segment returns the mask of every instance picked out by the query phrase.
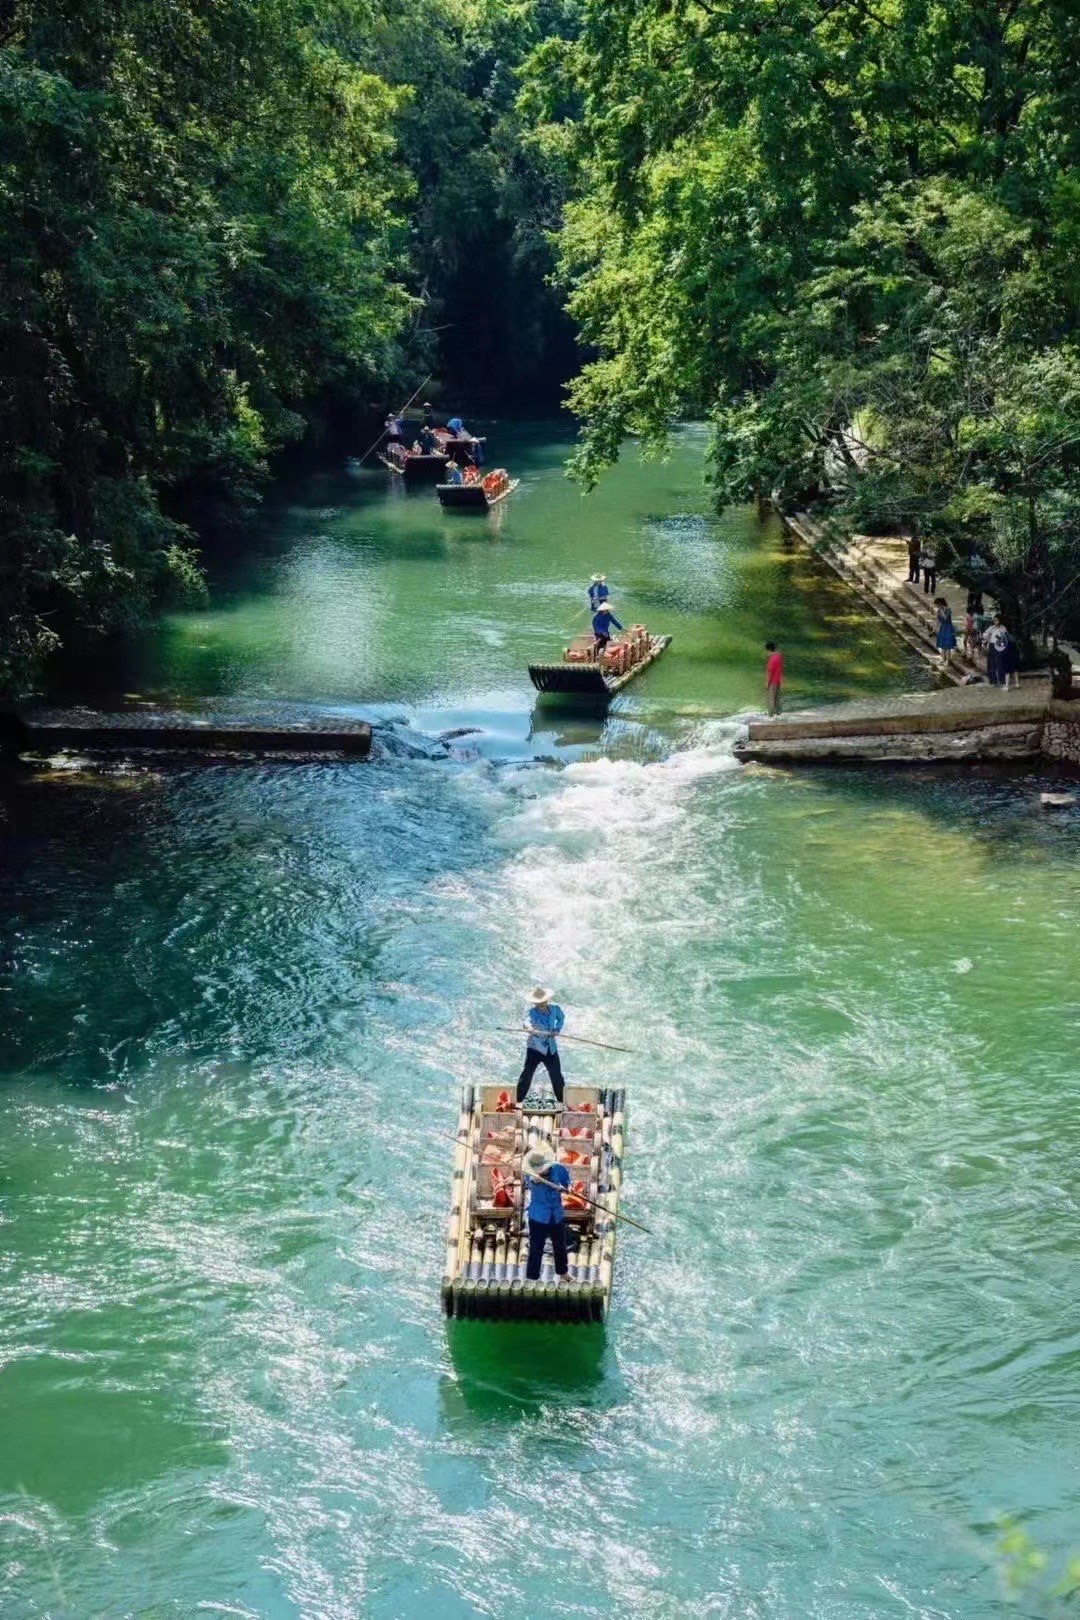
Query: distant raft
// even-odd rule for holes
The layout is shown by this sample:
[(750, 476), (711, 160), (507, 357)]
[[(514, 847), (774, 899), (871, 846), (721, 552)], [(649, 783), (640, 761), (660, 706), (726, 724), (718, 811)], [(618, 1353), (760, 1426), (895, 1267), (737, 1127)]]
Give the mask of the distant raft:
[(505, 470), (500, 468), (489, 473), (482, 478), (477, 477), (457, 484), (440, 482), (436, 487), (439, 500), (443, 506), (452, 509), (475, 511), (487, 511), (506, 498), (519, 486), (520, 480), (511, 480)]
[[(453, 1186), (441, 1298), (448, 1318), (511, 1318), (574, 1322), (602, 1322), (610, 1306), (625, 1133), (625, 1094), (623, 1090), (567, 1085), (563, 1109), (515, 1108), (512, 1089), (464, 1087), (453, 1164)], [(546, 1253), (538, 1282), (525, 1280), (529, 1227), (523, 1216), (523, 1154), (536, 1146), (547, 1146), (569, 1171), (571, 1187), (564, 1200), (572, 1247), (569, 1264), (569, 1285), (557, 1286), (550, 1253)], [(578, 1197), (581, 1192), (603, 1204), (610, 1213), (602, 1214)]]
[(598, 659), (594, 649), (594, 638), (590, 635), (577, 636), (565, 650), (562, 662), (529, 665), (529, 674), (533, 685), (540, 693), (593, 698), (606, 702), (666, 651), (672, 640), (671, 635), (651, 635), (644, 625), (634, 625), (613, 638)]

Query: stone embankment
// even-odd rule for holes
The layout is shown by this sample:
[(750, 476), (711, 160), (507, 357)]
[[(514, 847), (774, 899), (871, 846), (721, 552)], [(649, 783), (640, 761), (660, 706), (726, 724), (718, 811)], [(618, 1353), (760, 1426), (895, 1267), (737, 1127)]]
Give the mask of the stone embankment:
[(0, 711), (0, 755), (13, 758), (26, 753), (50, 754), (72, 750), (87, 754), (106, 753), (269, 754), (282, 756), (341, 755), (366, 758), (371, 751), (372, 731), (369, 723), (307, 719), (283, 724), (281, 720), (224, 722), (143, 706), (137, 712), (105, 713), (86, 710), (48, 711), (31, 714)]
[(749, 723), (747, 737), (736, 744), (735, 753), (742, 760), (782, 765), (872, 763), (946, 763), (992, 761), (1051, 761), (1070, 771), (1080, 771), (1080, 704), (1051, 699), (1048, 681), (1025, 681), (1020, 690), (1007, 691), (989, 686), (953, 687), (934, 693), (909, 693), (890, 698), (866, 699)]

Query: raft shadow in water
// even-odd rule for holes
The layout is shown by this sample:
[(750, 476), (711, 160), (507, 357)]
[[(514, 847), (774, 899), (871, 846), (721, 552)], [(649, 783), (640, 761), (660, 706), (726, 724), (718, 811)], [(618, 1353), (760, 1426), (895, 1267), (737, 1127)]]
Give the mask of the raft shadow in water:
[(454, 1429), (479, 1423), (514, 1421), (551, 1405), (579, 1408), (608, 1406), (622, 1398), (621, 1383), (601, 1325), (553, 1325), (523, 1322), (517, 1323), (454, 1321), (447, 1323), (447, 1340), (454, 1376), (447, 1375), (440, 1381), (439, 1400), (446, 1427)]

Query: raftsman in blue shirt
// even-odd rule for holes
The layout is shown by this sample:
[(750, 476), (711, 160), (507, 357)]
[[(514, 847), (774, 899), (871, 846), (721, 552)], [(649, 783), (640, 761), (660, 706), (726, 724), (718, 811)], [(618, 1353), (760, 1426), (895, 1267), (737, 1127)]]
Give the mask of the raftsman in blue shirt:
[(557, 1004), (549, 1003), (546, 1012), (535, 1006), (529, 1008), (527, 1014), (527, 1026), (538, 1033), (530, 1034), (527, 1042), (528, 1049), (548, 1055), (555, 1055), (558, 1049), (555, 1037), (562, 1029), (565, 1021), (563, 1010)]
[(607, 600), (610, 594), (609, 588), (606, 583), (594, 582), (589, 585), (588, 592), (590, 608), (595, 612), (603, 602)]
[[(554, 1224), (566, 1220), (561, 1194), (553, 1187), (546, 1186), (529, 1176), (528, 1220), (542, 1224)], [(546, 1179), (568, 1190), (570, 1186), (569, 1172), (565, 1166), (555, 1163), (546, 1173)]]
[(624, 628), (608, 607), (602, 605), (594, 615), (592, 621), (592, 627), (595, 634), (600, 635), (610, 635), (611, 625), (620, 630)]

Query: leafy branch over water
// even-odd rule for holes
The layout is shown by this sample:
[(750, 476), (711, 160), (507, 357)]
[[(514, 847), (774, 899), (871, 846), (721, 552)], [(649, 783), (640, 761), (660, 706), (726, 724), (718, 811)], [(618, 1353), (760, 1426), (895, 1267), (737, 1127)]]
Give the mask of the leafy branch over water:
[[(916, 525), (961, 560), (979, 550), (1016, 625), (1031, 630), (1080, 618), (1080, 173), (1080, 16), (1068, 0), (895, 0), (837, 5), (830, 0), (586, 0), (580, 41), (536, 56), (530, 93), (541, 126), (567, 143), (575, 185), (560, 243), (562, 279), (584, 338), (599, 351), (573, 387), (573, 404), (586, 423), (576, 470), (591, 483), (631, 429), (659, 449), (675, 416), (707, 413), (714, 423), (713, 476), (721, 503), (775, 493), (788, 502), (829, 494), (845, 520), (869, 526)], [(574, 123), (556, 110), (571, 89), (584, 114)]]

